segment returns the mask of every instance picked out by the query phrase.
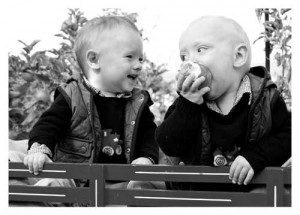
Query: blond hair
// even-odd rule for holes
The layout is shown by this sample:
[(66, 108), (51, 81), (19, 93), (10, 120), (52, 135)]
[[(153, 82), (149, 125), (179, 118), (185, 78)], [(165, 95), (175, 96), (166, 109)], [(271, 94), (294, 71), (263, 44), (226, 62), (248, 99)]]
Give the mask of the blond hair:
[(74, 52), (79, 66), (83, 73), (85, 74), (87, 71), (86, 55), (87, 51), (93, 47), (94, 43), (98, 39), (102, 32), (115, 29), (119, 27), (125, 27), (140, 33), (138, 29), (135, 24), (128, 19), (128, 18), (120, 16), (104, 16), (102, 17), (98, 17), (93, 19), (89, 21), (79, 30), (75, 40), (74, 48)]

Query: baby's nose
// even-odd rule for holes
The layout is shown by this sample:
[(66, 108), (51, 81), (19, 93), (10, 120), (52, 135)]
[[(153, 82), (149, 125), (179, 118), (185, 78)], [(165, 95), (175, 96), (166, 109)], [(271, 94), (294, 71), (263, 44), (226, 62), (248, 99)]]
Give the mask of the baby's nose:
[(195, 57), (191, 57), (186, 60), (188, 61), (192, 61), (190, 62), (197, 63), (198, 61), (199, 60)]
[(190, 55), (186, 57), (185, 61), (191, 61), (195, 63), (199, 63), (201, 57), (199, 57), (199, 55), (195, 53), (191, 53)]
[(142, 69), (142, 64), (140, 62), (136, 62), (133, 67), (134, 70), (139, 71)]

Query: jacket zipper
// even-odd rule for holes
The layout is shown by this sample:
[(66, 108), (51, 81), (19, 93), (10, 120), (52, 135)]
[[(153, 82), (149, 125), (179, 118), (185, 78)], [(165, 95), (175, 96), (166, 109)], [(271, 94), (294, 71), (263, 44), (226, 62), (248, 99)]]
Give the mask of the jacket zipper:
[(134, 154), (133, 154), (136, 142), (137, 134), (138, 122), (139, 124), (141, 114), (143, 110), (147, 103), (148, 99), (147, 95), (144, 95), (147, 93), (140, 93), (144, 96), (144, 100), (140, 107), (136, 116), (135, 122), (136, 122), (133, 132), (131, 148), (130, 155), (130, 161), (132, 161), (134, 156)]

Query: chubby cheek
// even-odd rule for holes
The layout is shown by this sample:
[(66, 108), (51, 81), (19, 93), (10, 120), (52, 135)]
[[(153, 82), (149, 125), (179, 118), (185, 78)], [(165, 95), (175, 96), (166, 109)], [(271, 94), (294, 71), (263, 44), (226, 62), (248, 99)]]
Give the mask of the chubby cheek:
[(218, 82), (213, 76), (211, 83), (209, 87), (210, 89), (210, 91), (205, 95), (205, 99), (209, 100), (213, 100), (217, 98), (219, 96), (220, 90), (222, 87), (223, 83), (222, 82)]

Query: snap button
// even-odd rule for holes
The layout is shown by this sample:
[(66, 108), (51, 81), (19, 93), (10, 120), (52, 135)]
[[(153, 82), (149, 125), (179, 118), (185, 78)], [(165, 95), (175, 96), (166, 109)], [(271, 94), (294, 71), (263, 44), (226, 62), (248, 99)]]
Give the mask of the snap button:
[(139, 98), (140, 101), (142, 102), (144, 100), (144, 96), (142, 94)]
[(87, 150), (88, 149), (84, 146), (82, 146), (80, 150), (82, 152), (86, 152)]
[(135, 121), (131, 121), (131, 125), (135, 125)]
[(130, 148), (128, 146), (126, 149), (126, 153), (130, 153)]

